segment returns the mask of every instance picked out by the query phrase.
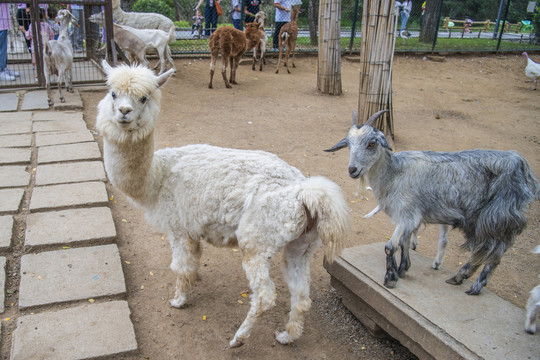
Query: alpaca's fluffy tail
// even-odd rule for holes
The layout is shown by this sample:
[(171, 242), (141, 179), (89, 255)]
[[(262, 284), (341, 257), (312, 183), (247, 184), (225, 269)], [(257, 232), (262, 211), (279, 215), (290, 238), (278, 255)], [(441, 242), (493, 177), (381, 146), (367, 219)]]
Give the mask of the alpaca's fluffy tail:
[(170, 27), (169, 34), (169, 43), (176, 41), (176, 26), (174, 25)]
[(323, 177), (311, 177), (302, 183), (302, 189), (298, 195), (312, 216), (316, 220), (317, 226), (317, 231), (322, 241), (324, 251), (328, 261), (332, 262), (336, 256), (339, 256), (343, 248), (343, 242), (349, 227), (349, 210), (343, 194), (339, 186), (333, 182)]

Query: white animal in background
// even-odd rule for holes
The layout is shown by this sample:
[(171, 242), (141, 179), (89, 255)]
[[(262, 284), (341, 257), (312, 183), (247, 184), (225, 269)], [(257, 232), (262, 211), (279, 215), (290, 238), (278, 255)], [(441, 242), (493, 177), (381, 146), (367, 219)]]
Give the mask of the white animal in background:
[(62, 81), (64, 81), (67, 92), (73, 92), (72, 83), (72, 74), (73, 52), (71, 41), (68, 34), (68, 28), (70, 23), (77, 27), (80, 27), (75, 18), (68, 10), (60, 9), (56, 18), (56, 22), (60, 24), (60, 30), (58, 40), (50, 40), (44, 39), (44, 48), (43, 52), (44, 64), (44, 72), (46, 83), (48, 101), (49, 105), (53, 105), (51, 89), (51, 75), (57, 75), (58, 89), (61, 102), (65, 102), (62, 90)]
[[(527, 313), (525, 323), (525, 331), (531, 334), (534, 334), (536, 330), (536, 321), (540, 307), (540, 285), (538, 285), (530, 292), (530, 296), (526, 307)], [(540, 244), (533, 249), (533, 253), (540, 254)]]
[(525, 69), (525, 73), (527, 77), (531, 78), (534, 83), (534, 87), (533, 90), (537, 90), (537, 83), (538, 79), (540, 76), (540, 64), (537, 63), (532, 60), (529, 56), (527, 52), (524, 52), (521, 54), (525, 57), (527, 61), (527, 65)]
[(326, 178), (315, 176), (307, 178), (299, 171), (269, 152), (229, 149), (203, 144), (161, 149), (154, 152), (154, 129), (160, 111), (161, 87), (167, 82), (173, 70), (157, 76), (146, 67), (121, 65), (113, 69), (103, 60), (110, 91), (99, 104), (96, 127), (103, 137), (104, 161), (106, 170), (111, 183), (144, 209), (149, 222), (168, 235), (172, 250), (171, 268), (177, 275), (175, 296), (170, 301), (171, 306), (179, 308), (186, 304), (188, 294), (196, 280), (203, 248), (201, 240), (219, 247), (239, 247), (243, 256), (242, 263), (252, 292), (250, 309), (246, 318), (230, 342), (229, 347), (240, 347), (249, 336), (256, 321), (276, 303), (276, 288), (270, 277), (270, 260), (278, 251), (284, 250), (283, 272), (290, 292), (291, 309), (285, 330), (276, 334), (276, 340), (285, 345), (299, 338), (303, 330), (305, 315), (312, 303), (309, 297), (310, 260), (322, 243), (328, 261), (332, 261), (341, 251), (344, 238), (348, 230), (348, 207), (339, 186)]

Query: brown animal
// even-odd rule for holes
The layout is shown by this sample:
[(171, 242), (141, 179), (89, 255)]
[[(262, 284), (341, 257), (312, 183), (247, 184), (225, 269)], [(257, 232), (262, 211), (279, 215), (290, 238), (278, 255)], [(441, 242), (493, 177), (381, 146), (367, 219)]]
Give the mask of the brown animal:
[[(231, 84), (237, 84), (236, 79), (236, 71), (240, 60), (246, 50), (255, 47), (253, 44), (252, 39), (247, 39), (245, 33), (230, 26), (221, 26), (211, 36), (209, 40), (209, 46), (211, 54), (210, 73), (210, 79), (208, 87), (213, 88), (212, 84), (215, 68), (215, 64), (219, 54), (221, 51), (222, 63), (222, 74), (226, 88), (231, 88)], [(231, 68), (229, 81), (227, 79), (226, 70), (229, 63)]]
[(285, 65), (289, 74), (291, 74), (288, 61), (291, 50), (293, 54), (292, 62), (292, 66), (295, 68), (294, 60), (295, 56), (295, 51), (296, 41), (298, 33), (297, 20), (298, 9), (294, 7), (291, 16), (291, 21), (283, 26), (280, 30), (279, 37), (279, 56), (276, 71), (278, 74), (282, 56), (283, 46), (285, 45), (286, 49), (285, 60)]
[(245, 28), (244, 32), (247, 39), (253, 46), (253, 59), (252, 70), (255, 70), (255, 65), (257, 61), (257, 51), (259, 50), (260, 55), (259, 62), (259, 70), (262, 71), (263, 69), (264, 52), (266, 47), (266, 35), (262, 24), (255, 22), (251, 23), (245, 23)]

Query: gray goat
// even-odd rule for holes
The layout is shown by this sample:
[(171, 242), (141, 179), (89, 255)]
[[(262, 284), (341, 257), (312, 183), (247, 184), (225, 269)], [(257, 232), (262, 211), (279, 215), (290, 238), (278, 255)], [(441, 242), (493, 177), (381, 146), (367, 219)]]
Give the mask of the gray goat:
[[(524, 214), (527, 206), (536, 199), (540, 199), (540, 185), (526, 160), (515, 151), (471, 150), (456, 152), (408, 151), (393, 153), (383, 133), (372, 126), (377, 118), (386, 111), (380, 111), (370, 117), (364, 125), (358, 125), (357, 115), (353, 112), (353, 124), (346, 138), (327, 151), (332, 152), (348, 146), (350, 150), (350, 160), (348, 169), (350, 177), (366, 179), (373, 190), (380, 207), (397, 225), (392, 237), (385, 246), (386, 260), (386, 272), (384, 285), (389, 288), (395, 287), (399, 277), (403, 277), (410, 266), (409, 249), (411, 235), (423, 223), (446, 224), (462, 230), (466, 239), (462, 248), (471, 252), (470, 260), (446, 283), (458, 285), (471, 276), (481, 264), (485, 265), (480, 275), (467, 294), (476, 295), (480, 293), (505, 252), (513, 244), (515, 237), (525, 229), (527, 220)], [(399, 244), (401, 251), (401, 261), (398, 269), (394, 255)]]

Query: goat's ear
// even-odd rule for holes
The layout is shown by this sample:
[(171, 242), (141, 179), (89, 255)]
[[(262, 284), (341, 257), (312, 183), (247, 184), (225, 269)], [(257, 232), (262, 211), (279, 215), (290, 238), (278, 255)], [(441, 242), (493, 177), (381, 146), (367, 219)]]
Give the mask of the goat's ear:
[(113, 69), (104, 58), (102, 61), (102, 66), (104, 71), (107, 76), (111, 73)]
[(348, 143), (346, 138), (345, 138), (339, 142), (331, 148), (329, 149), (323, 150), (326, 152), (334, 152), (348, 146)]
[(159, 88), (165, 84), (170, 78), (171, 76), (175, 71), (175, 69), (171, 68), (166, 72), (158, 76), (158, 79), (157, 88)]

